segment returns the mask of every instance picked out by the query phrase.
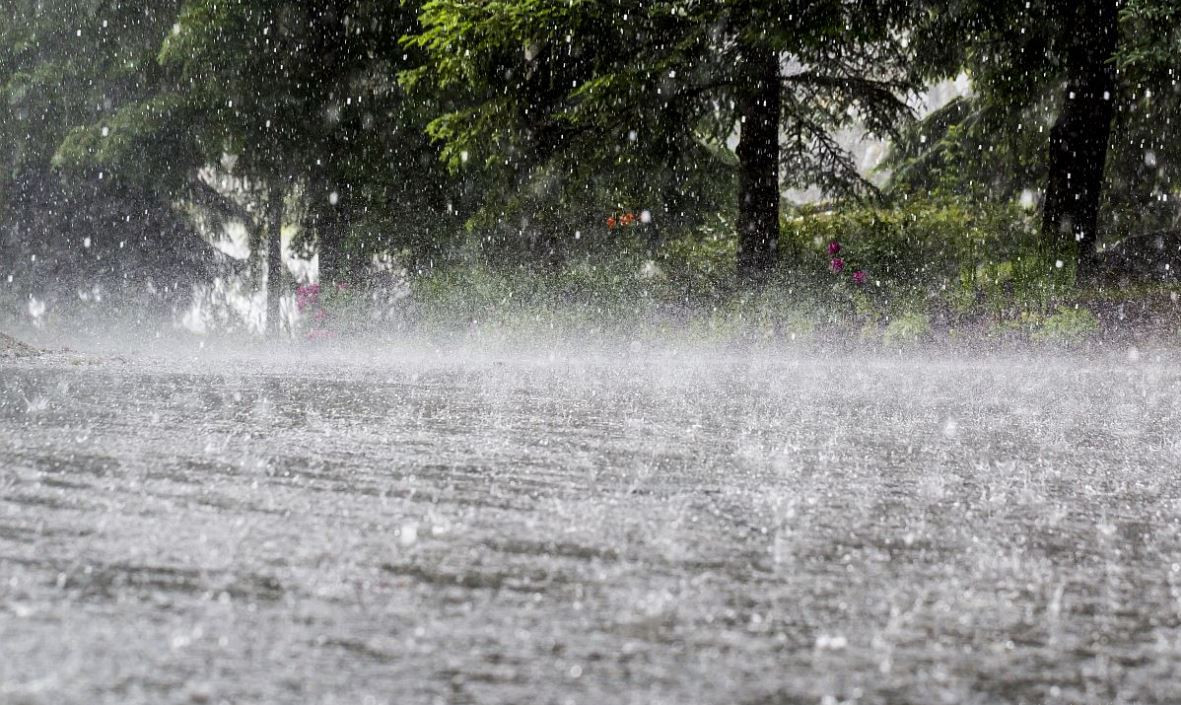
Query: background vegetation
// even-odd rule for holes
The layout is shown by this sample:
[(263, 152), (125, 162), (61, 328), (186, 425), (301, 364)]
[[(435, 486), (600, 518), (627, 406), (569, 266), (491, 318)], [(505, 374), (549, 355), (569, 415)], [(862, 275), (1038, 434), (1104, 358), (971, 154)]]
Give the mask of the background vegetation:
[[(203, 313), (223, 325), (280, 329), (283, 299), (307, 284), (287, 319), (303, 333), (363, 319), (386, 331), (425, 326), (476, 331), (498, 324), (724, 332), (736, 324), (758, 335), (817, 337), (851, 334), (888, 343), (959, 334), (1071, 339), (1131, 325), (1171, 331), (1176, 317), (1174, 273), (1181, 263), (1177, 121), (1181, 116), (1181, 14), (1169, 0), (631, 2), (553, 0), (388, 2), (373, 0), (0, 0), (0, 164), (0, 306), (12, 317), (45, 317), (74, 306), (147, 321), (186, 313), (197, 290), (255, 297), (264, 310)], [(889, 158), (869, 174), (849, 149), (860, 137), (885, 141)], [(957, 77), (971, 89), (928, 111), (919, 98), (929, 86)], [(314, 268), (284, 267), (284, 233), (292, 256), (316, 259)]]

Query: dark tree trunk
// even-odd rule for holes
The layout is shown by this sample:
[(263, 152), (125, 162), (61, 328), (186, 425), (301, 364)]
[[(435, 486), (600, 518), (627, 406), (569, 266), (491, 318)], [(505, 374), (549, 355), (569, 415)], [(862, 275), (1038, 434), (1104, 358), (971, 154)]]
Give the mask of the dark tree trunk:
[(737, 227), (739, 236), (738, 271), (742, 280), (762, 281), (775, 265), (778, 254), (779, 224), (779, 126), (781, 114), (780, 73), (777, 52), (762, 48), (747, 48), (743, 53), (743, 72), (748, 82), (740, 98), (740, 113), (742, 120), (737, 154), (739, 162)]
[(1080, 276), (1090, 276), (1095, 262), (1099, 209), (1114, 111), (1115, 77), (1112, 61), (1118, 43), (1118, 25), (1117, 0), (1083, 0), (1076, 3), (1066, 3), (1070, 26), (1067, 34), (1073, 42), (1068, 52), (1067, 87), (1062, 109), (1050, 132), (1048, 181), (1043, 208), (1042, 234), (1047, 244), (1058, 254), (1076, 253)]
[(363, 269), (363, 261), (348, 250), (349, 222), (349, 210), (348, 195), (344, 189), (336, 190), (324, 183), (312, 197), (316, 199), (314, 209), (314, 227), (318, 243), (319, 269), (319, 280), (322, 285), (338, 283), (356, 284)]
[(283, 203), (284, 197), (282, 188), (272, 187), (269, 192), (266, 218), (267, 282), (267, 295), (266, 330), (269, 335), (276, 335), (281, 331), (280, 306), (283, 290), (282, 286), (283, 272), (281, 233), (284, 207)]
[(323, 285), (344, 281), (346, 277), (342, 266), (345, 262), (344, 243), (344, 231), (339, 207), (328, 202), (328, 197), (325, 193), (323, 205), (319, 209), (316, 220), (316, 232), (318, 244), (319, 270), (319, 281)]

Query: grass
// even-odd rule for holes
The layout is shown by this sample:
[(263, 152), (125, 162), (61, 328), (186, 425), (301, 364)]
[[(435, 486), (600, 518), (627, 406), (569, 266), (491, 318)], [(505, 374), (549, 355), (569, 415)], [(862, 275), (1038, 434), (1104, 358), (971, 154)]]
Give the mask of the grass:
[[(665, 242), (655, 251), (644, 234), (611, 234), (611, 246), (568, 255), (560, 264), (543, 266), (524, 261), (495, 263), (491, 258), (473, 257), (409, 279), (411, 305), (399, 316), (399, 328), (436, 332), (494, 332), (505, 336), (556, 331), (578, 335), (668, 336), (709, 340), (760, 339), (799, 341), (855, 340), (863, 344), (897, 347), (932, 341), (979, 340), (1075, 345), (1119, 339), (1176, 341), (1181, 312), (1177, 301), (1181, 286), (1173, 282), (1147, 281), (1124, 287), (1080, 287), (1071, 266), (1060, 257), (1043, 251), (1030, 215), (1016, 207), (966, 209), (956, 204), (924, 204), (895, 208), (800, 213), (785, 220), (780, 244), (781, 264), (762, 288), (742, 286), (735, 273), (736, 244), (726, 228)], [(840, 242), (844, 271), (833, 273), (827, 246)], [(853, 271), (866, 272), (865, 284), (854, 283)]]

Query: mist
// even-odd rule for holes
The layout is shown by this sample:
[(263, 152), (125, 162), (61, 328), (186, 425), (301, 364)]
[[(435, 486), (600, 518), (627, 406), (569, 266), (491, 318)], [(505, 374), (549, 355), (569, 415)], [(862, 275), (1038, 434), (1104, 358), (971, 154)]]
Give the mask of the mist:
[(0, 0), (0, 705), (211, 703), (635, 704), (1181, 703), (1181, 572), (1181, 350), (1180, 72), (1181, 12), (1172, 0), (850, 0), (727, 2), (253, 0)]

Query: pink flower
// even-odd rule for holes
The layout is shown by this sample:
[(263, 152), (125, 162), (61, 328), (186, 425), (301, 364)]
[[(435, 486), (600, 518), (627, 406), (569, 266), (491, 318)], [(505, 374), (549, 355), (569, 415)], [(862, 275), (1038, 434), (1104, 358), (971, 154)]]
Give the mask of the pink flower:
[(853, 282), (858, 285), (862, 285), (866, 283), (867, 279), (867, 275), (865, 271), (859, 270), (855, 270), (852, 275)]
[(317, 303), (321, 287), (317, 284), (305, 284), (298, 287), (296, 291), (296, 301), (297, 309), (302, 312), (304, 309)]
[(845, 266), (845, 261), (841, 258), (837, 257), (832, 259), (831, 264), (831, 268), (834, 273), (838, 273), (842, 272)]
[(827, 247), (828, 254), (834, 257), (841, 251), (842, 247), (837, 241), (831, 241)]

